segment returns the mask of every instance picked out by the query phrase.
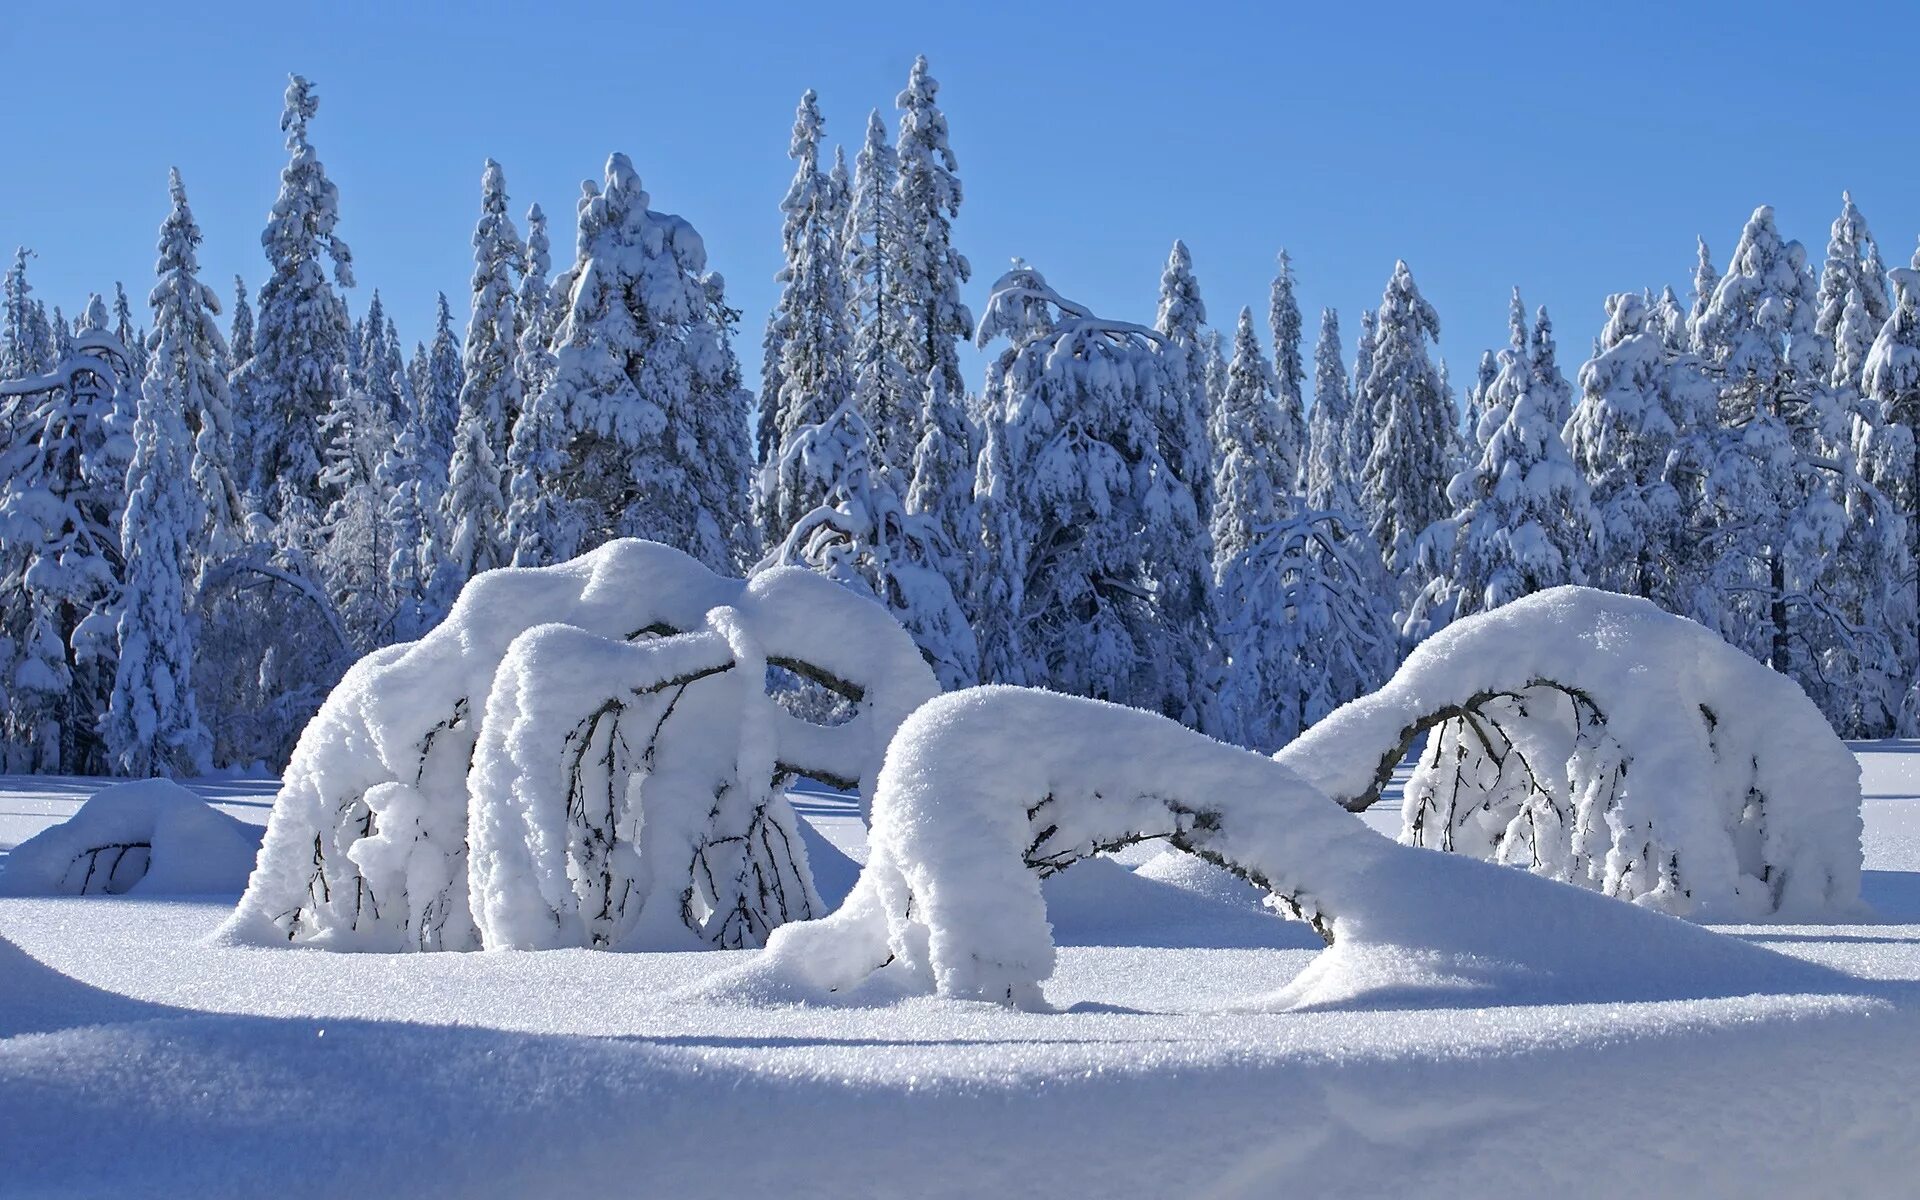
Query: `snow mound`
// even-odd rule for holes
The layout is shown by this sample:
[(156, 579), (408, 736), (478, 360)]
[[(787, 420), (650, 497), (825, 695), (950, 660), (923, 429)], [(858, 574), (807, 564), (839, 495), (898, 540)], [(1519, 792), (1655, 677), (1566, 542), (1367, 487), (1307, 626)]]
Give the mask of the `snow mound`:
[[(490, 570), (469, 582), (447, 620), (419, 641), (374, 652), (351, 669), (299, 739), (271, 818), (259, 865), (222, 937), (233, 942), (387, 951), (520, 946), (652, 944), (757, 945), (773, 923), (820, 912), (783, 784), (800, 774), (870, 795), (882, 754), (897, 725), (938, 687), (911, 639), (878, 605), (806, 570), (771, 569), (746, 582), (725, 577), (662, 545), (627, 538), (552, 568)], [(852, 719), (829, 728), (792, 718), (765, 694), (769, 664), (825, 685), (850, 703)]]
[(1353, 810), (1367, 807), (1423, 732), (1434, 731), (1405, 793), (1402, 841), (1510, 864), (1675, 915), (1720, 919), (1852, 917), (1861, 912), (1861, 796), (1857, 762), (1798, 685), (1731, 646), (1714, 633), (1638, 598), (1563, 586), (1458, 622), (1422, 643), (1384, 688), (1336, 710), (1274, 756), (1313, 786)]
[(68, 819), (17, 845), (0, 865), (0, 895), (183, 894), (235, 893), (245, 886), (261, 844), (262, 829), (220, 812), (182, 786), (164, 779), (148, 779), (107, 787), (91, 797)]
[(1333, 946), (1290, 985), (1254, 1003), (1261, 1007), (1297, 1008), (1694, 998), (1763, 992), (1844, 990), (1846, 978), (1726, 938), (1674, 918), (1522, 872), (1399, 844), (1371, 830), (1282, 763), (1212, 741), (1154, 713), (1039, 691), (988, 686), (934, 698), (902, 724), (882, 768), (872, 816), (869, 862), (850, 897), (831, 916), (775, 930), (763, 956), (722, 974), (703, 991), (709, 999), (754, 1002), (831, 1001), (921, 993), (1040, 1009), (1056, 952), (1041, 880), (1102, 852), (1158, 837), (1265, 888), (1282, 911), (1306, 921)]

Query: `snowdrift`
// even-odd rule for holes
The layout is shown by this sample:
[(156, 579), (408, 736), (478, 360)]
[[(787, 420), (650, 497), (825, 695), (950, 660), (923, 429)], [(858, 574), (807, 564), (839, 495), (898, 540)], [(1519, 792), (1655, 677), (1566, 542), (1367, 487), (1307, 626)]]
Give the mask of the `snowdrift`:
[(233, 893), (245, 886), (260, 846), (262, 830), (217, 810), (180, 785), (160, 778), (113, 785), (91, 796), (68, 820), (45, 830), (15, 847), (0, 865), (0, 895), (197, 894)]
[(1563, 586), (1451, 625), (1416, 649), (1385, 687), (1338, 709), (1275, 755), (1306, 782), (1352, 810), (1366, 808), (1423, 732), (1434, 733), (1405, 795), (1402, 841), (1510, 864), (1675, 915), (1720, 919), (1853, 917), (1859, 913), (1861, 825), (1858, 763), (1798, 685), (1739, 651), (1705, 628), (1634, 597)]
[(1038, 691), (990, 686), (938, 697), (907, 719), (889, 751), (873, 806), (869, 862), (848, 900), (829, 917), (775, 930), (764, 954), (700, 990), (706, 998), (752, 1002), (830, 1001), (835, 993), (862, 993), (881, 999), (914, 992), (1039, 1009), (1056, 956), (1040, 881), (1082, 860), (1138, 841), (1161, 838), (1268, 891), (1279, 909), (1312, 925), (1331, 945), (1291, 983), (1253, 1005), (1284, 1009), (1675, 999), (1767, 992), (1845, 990), (1844, 977), (1715, 934), (1672, 917), (1509, 868), (1396, 843), (1372, 830), (1283, 763), (1212, 741), (1154, 713)]
[[(900, 722), (938, 688), (908, 635), (878, 605), (810, 572), (776, 568), (746, 582), (718, 576), (681, 553), (654, 543), (622, 539), (554, 568), (491, 570), (469, 583), (446, 621), (421, 640), (376, 652), (353, 667), (300, 738), (271, 818), (258, 866), (222, 936), (236, 942), (388, 951), (523, 946), (757, 945), (775, 924), (821, 911), (782, 784), (804, 775), (870, 794), (883, 750)], [(852, 719), (829, 728), (790, 717), (765, 692), (769, 664), (829, 687), (852, 705)]]

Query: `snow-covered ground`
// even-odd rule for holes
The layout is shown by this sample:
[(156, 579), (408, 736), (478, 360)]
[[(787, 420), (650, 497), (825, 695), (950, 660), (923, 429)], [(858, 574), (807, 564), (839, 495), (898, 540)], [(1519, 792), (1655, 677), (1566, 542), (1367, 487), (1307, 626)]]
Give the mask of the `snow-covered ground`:
[[(1148, 848), (1078, 866), (1046, 885), (1060, 963), (1046, 990), (1052, 1014), (920, 997), (881, 1006), (746, 1008), (693, 998), (703, 981), (753, 952), (614, 954), (583, 950), (383, 955), (220, 947), (208, 943), (235, 898), (0, 898), (0, 1195), (614, 1195), (947, 1196), (1562, 1195), (1905, 1195), (1920, 1171), (1920, 843), (1920, 742), (1856, 746), (1864, 770), (1866, 895), (1878, 919), (1848, 926), (1721, 926), (1722, 932), (1856, 976), (1848, 993), (1654, 1003), (1287, 1014), (1228, 1011), (1227, 1004), (1274, 990), (1320, 950), (1310, 930), (1267, 915)], [(74, 811), (97, 782), (0, 777), (0, 852)], [(866, 847), (856, 803), (810, 794), (795, 807), (827, 839), (860, 860)], [(195, 789), (243, 821), (265, 821), (273, 780), (201, 782)], [(1397, 833), (1400, 809), (1391, 795), (1366, 819)], [(817, 881), (829, 901), (853, 883), (845, 870)]]

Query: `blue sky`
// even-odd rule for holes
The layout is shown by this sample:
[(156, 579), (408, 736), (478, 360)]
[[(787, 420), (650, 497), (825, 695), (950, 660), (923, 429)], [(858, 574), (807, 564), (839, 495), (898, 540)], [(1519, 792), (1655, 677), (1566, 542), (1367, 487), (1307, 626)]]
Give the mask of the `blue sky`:
[(145, 297), (169, 165), (180, 166), (206, 239), (202, 274), (225, 290), (237, 271), (256, 289), (265, 269), (257, 239), (285, 157), (277, 120), (287, 71), (307, 73), (323, 98), (311, 135), (342, 193), (342, 231), (356, 254), (358, 312), (377, 285), (409, 341), (426, 336), (435, 290), (447, 290), (462, 320), (482, 159), (503, 162), (517, 213), (538, 199), (554, 219), (556, 261), (571, 258), (573, 198), (614, 149), (631, 154), (657, 205), (694, 221), (743, 316), (742, 355), (752, 374), (779, 259), (779, 203), (791, 171), (785, 152), (796, 96), (817, 89), (832, 138), (857, 146), (869, 107), (890, 108), (915, 53), (929, 54), (967, 191), (956, 239), (975, 267), (967, 299), (976, 308), (1010, 256), (1025, 255), (1062, 291), (1110, 315), (1148, 322), (1169, 242), (1187, 239), (1216, 325), (1227, 328), (1243, 303), (1262, 313), (1275, 250), (1293, 252), (1311, 336), (1320, 306), (1340, 308), (1347, 342), (1401, 256), (1443, 317), (1442, 349), (1463, 386), (1482, 348), (1503, 342), (1508, 288), (1552, 307), (1569, 375), (1586, 354), (1606, 292), (1671, 282), (1685, 294), (1699, 232), (1723, 262), (1752, 207), (1773, 203), (1785, 232), (1819, 254), (1843, 187), (1851, 187), (1893, 266), (1906, 262), (1920, 224), (1913, 55), (1920, 46), (1920, 5), (1809, 6), (1759, 3), (1152, 5), (1115, 1), (1098, 5), (759, 4), (435, 5), (15, 5), (0, 28), (10, 115), (0, 123), (0, 244), (33, 246), (38, 294), (72, 312), (118, 278)]

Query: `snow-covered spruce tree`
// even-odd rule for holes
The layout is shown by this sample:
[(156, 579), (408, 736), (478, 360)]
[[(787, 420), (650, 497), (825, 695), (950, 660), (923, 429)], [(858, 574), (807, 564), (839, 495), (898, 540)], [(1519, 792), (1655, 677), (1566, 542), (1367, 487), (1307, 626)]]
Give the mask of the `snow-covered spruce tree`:
[(137, 406), (126, 506), (118, 534), (123, 577), (113, 605), (116, 661), (110, 700), (100, 725), (105, 752), (114, 773), (140, 777), (159, 775), (174, 778), (204, 774), (210, 766), (211, 738), (200, 718), (193, 682), (196, 634), (187, 581), (205, 518), (193, 471), (200, 461), (185, 415), (190, 405), (204, 412), (210, 379), (221, 382), (207, 360), (208, 339), (219, 340), (213, 295), (194, 276), (193, 246), (199, 238), (176, 170), (171, 181), (175, 206), (161, 232), (161, 283), (153, 295), (156, 320), (148, 371)]
[[(898, 320), (892, 340), (896, 357), (908, 381), (923, 381), (931, 370), (941, 372), (947, 396), (957, 399), (965, 394), (957, 346), (973, 333), (973, 317), (960, 297), (960, 288), (971, 276), (970, 264), (952, 245), (952, 223), (963, 199), (956, 160), (949, 143), (947, 120), (935, 101), (939, 86), (929, 73), (925, 55), (916, 58), (907, 86), (894, 101), (901, 112), (896, 146), (897, 166), (894, 194), (899, 231), (889, 285), (895, 289)], [(868, 413), (889, 468), (903, 472), (918, 441), (918, 403), (908, 402), (899, 410)]]
[(1794, 667), (1818, 657), (1816, 625), (1823, 625), (1812, 590), (1830, 566), (1846, 518), (1835, 498), (1835, 479), (1820, 466), (1845, 439), (1845, 423), (1828, 387), (1832, 346), (1815, 331), (1814, 286), (1801, 245), (1780, 238), (1768, 205), (1754, 212), (1694, 332), (1720, 388), (1719, 417), (1724, 430), (1707, 493), (1715, 516), (1722, 635), (1780, 671), (1804, 678)]
[(0, 664), (6, 684), (4, 719), (10, 766), (40, 772), (104, 773), (109, 765), (97, 724), (108, 707), (114, 679), (114, 601), (122, 580), (120, 533), (132, 444), (121, 414), (135, 408), (124, 395), (133, 385), (126, 353), (105, 329), (91, 326), (73, 339), (73, 353), (49, 374), (0, 384), (0, 403), (5, 404), (7, 439), (0, 449), (0, 637), (12, 661)]
[[(519, 382), (521, 403), (541, 389), (546, 380), (545, 369), (551, 365), (550, 346), (556, 312), (552, 292), (551, 246), (546, 215), (536, 202), (529, 207), (526, 216), (525, 258), (520, 269), (520, 282), (516, 295), (515, 312), (517, 324), (515, 373)], [(517, 411), (509, 423), (508, 434), (510, 440), (512, 424), (518, 417)]]
[[(157, 282), (149, 297), (155, 323), (147, 345), (151, 356), (142, 392), (157, 383), (170, 397), (161, 404), (177, 409), (191, 440), (188, 474), (197, 496), (200, 523), (188, 535), (189, 552), (179, 566), (191, 574), (202, 562), (232, 554), (242, 542), (244, 506), (233, 460), (233, 426), (229, 388), (221, 366), (229, 351), (216, 319), (221, 310), (216, 294), (197, 278), (197, 249), (203, 237), (191, 211), (177, 169), (170, 174), (171, 211), (159, 230)], [(141, 486), (137, 443), (132, 485)], [(159, 410), (154, 419), (162, 425), (170, 418)]]
[[(951, 585), (953, 549), (935, 518), (908, 512), (890, 473), (877, 465), (877, 440), (851, 399), (845, 399), (824, 421), (798, 430), (782, 452), (789, 458), (805, 461), (805, 473), (820, 480), (823, 503), (800, 517), (760, 568), (782, 565), (808, 568), (879, 602), (908, 630), (944, 689), (971, 686), (979, 675), (978, 647)], [(944, 385), (937, 371), (929, 373), (936, 390)]]
[(1196, 664), (1209, 664), (1211, 647), (1194, 643), (1199, 625), (1192, 613), (1169, 607), (1169, 580), (1180, 578), (1180, 597), (1204, 598), (1206, 562), (1194, 552), (1207, 544), (1187, 483), (1172, 472), (1160, 454), (1164, 435), (1155, 422), (1168, 378), (1162, 338), (1146, 327), (1103, 319), (1056, 293), (1036, 270), (1019, 263), (997, 281), (978, 330), (979, 345), (1005, 335), (1011, 343), (990, 368), (980, 480), (985, 557), (976, 587), (988, 605), (983, 652), (988, 678), (1012, 679), (1147, 708), (1195, 724), (1208, 719), (1206, 698), (1196, 693)]
[(375, 398), (375, 406), (386, 413), (396, 426), (407, 420), (413, 406), (408, 394), (404, 359), (391, 318), (386, 311), (378, 290), (372, 296), (366, 316), (362, 323), (358, 373), (354, 384)]
[(1474, 384), (1468, 390), (1464, 414), (1464, 426), (1469, 452), (1476, 454), (1485, 446), (1478, 433), (1482, 419), (1492, 400), (1492, 387), (1498, 376), (1498, 358), (1493, 350), (1484, 350), (1480, 359)]
[(912, 460), (912, 473), (905, 498), (907, 511), (937, 523), (945, 542), (939, 566), (955, 597), (963, 600), (971, 595), (973, 558), (979, 538), (979, 523), (972, 496), (975, 469), (970, 434), (961, 406), (946, 395), (944, 378), (936, 371), (930, 371), (924, 390), (925, 399), (920, 419), (922, 432)]
[(1340, 705), (1374, 690), (1391, 675), (1399, 655), (1388, 598), (1392, 591), (1375, 546), (1346, 513), (1305, 510), (1266, 528), (1257, 540), (1225, 563), (1219, 591), (1218, 635), (1229, 662), (1220, 697), (1224, 737), (1263, 753), (1276, 750)]
[(1282, 430), (1276, 398), (1276, 378), (1256, 336), (1251, 309), (1242, 309), (1238, 320), (1225, 395), (1215, 424), (1221, 435), (1214, 481), (1211, 532), (1214, 577), (1218, 581), (1229, 563), (1293, 508), (1291, 485), (1299, 470)]
[[(1283, 249), (1278, 256), (1278, 269), (1271, 286), (1268, 319), (1273, 342), (1273, 362), (1276, 382), (1277, 434), (1298, 470), (1304, 471), (1306, 462), (1307, 434), (1305, 411), (1304, 374), (1301, 349), (1303, 323), (1294, 290), (1294, 277), (1289, 255)], [(1289, 493), (1299, 489), (1300, 480), (1289, 481)]]
[(386, 587), (390, 532), (383, 517), (388, 503), (382, 488), (381, 465), (392, 448), (397, 433), (384, 397), (359, 384), (344, 391), (324, 420), (326, 465), (321, 476), (326, 502), (309, 554), (358, 651), (372, 650), (389, 640), (394, 605)]
[(846, 290), (840, 259), (843, 215), (830, 177), (821, 170), (819, 155), (823, 126), (814, 91), (808, 88), (797, 106), (788, 154), (796, 163), (795, 175), (782, 203), (784, 264), (776, 279), (781, 291), (767, 325), (757, 453), (762, 465), (754, 500), (758, 521), (770, 545), (779, 547), (794, 524), (824, 502), (825, 477), (804, 468), (784, 451), (805, 431), (823, 424), (852, 393)]
[(1700, 477), (1710, 455), (1717, 395), (1696, 357), (1669, 345), (1641, 296), (1623, 292), (1608, 298), (1598, 354), (1579, 370), (1581, 398), (1563, 432), (1569, 455), (1588, 481), (1593, 508), (1604, 536), (1605, 553), (1597, 558), (1589, 581), (1612, 590), (1644, 596), (1681, 615), (1694, 614), (1703, 567), (1698, 544), (1707, 534), (1696, 522), (1701, 508)]
[(1873, 328), (1878, 328), (1891, 314), (1884, 267), (1866, 222), (1849, 193), (1844, 191), (1842, 211), (1832, 224), (1816, 298), (1815, 333), (1836, 341), (1851, 295), (1857, 295)]
[(1221, 399), (1224, 395), (1229, 366), (1224, 336), (1219, 330), (1208, 328), (1203, 334), (1204, 379), (1207, 393), (1209, 414), (1217, 412)]
[(135, 325), (131, 303), (122, 282), (116, 280), (112, 330), (117, 341), (127, 348), (130, 368), (136, 380), (143, 380), (146, 374), (147, 362), (146, 333)]
[(1362, 475), (1361, 502), (1390, 574), (1400, 576), (1410, 569), (1414, 541), (1430, 524), (1447, 514), (1446, 483), (1454, 420), (1428, 352), (1428, 341), (1438, 341), (1438, 314), (1421, 295), (1404, 260), (1397, 265), (1383, 295), (1366, 377), (1360, 382), (1356, 418), (1371, 423), (1371, 445)]
[(250, 489), (260, 496), (267, 516), (277, 519), (291, 497), (317, 509), (322, 503), (322, 419), (339, 405), (347, 386), (351, 328), (345, 306), (330, 286), (322, 261), (333, 263), (333, 281), (341, 287), (353, 286), (350, 249), (336, 234), (339, 195), (308, 139), (308, 125), (318, 109), (318, 95), (305, 77), (291, 75), (281, 122), (290, 155), (262, 240), (271, 272), (261, 290), (253, 356), (236, 370), (234, 385), (249, 419), (249, 442), (240, 458), (248, 468)]
[[(1350, 380), (1352, 411), (1347, 428), (1346, 449), (1348, 474), (1357, 499), (1361, 495), (1366, 462), (1371, 452), (1374, 437), (1373, 414), (1362, 402), (1362, 389), (1370, 372), (1373, 347), (1378, 325), (1378, 313), (1372, 309), (1363, 309), (1361, 316), (1361, 328), (1357, 338), (1354, 365)], [(1364, 505), (1358, 512), (1364, 516)]]
[(734, 570), (753, 535), (747, 504), (749, 396), (739, 385), (739, 368), (727, 339), (734, 313), (725, 306), (720, 277), (707, 272), (704, 244), (688, 221), (648, 207), (649, 198), (625, 154), (608, 159), (604, 192), (587, 184), (581, 207), (577, 263), (556, 285), (568, 298), (557, 336), (553, 379), (527, 410), (555, 452), (536, 459), (534, 484), (549, 494), (553, 517), (536, 537), (557, 562), (616, 536), (643, 536), (681, 549), (715, 570)]
[(453, 446), (460, 415), (460, 397), (465, 384), (461, 341), (454, 330), (450, 306), (445, 293), (437, 293), (434, 337), (426, 352), (422, 386), (416, 386), (416, 402), (420, 407), (423, 432), (426, 438), (427, 462), (439, 466), (443, 485), (452, 458)]
[(849, 299), (852, 385), (858, 405), (872, 428), (905, 428), (909, 421), (902, 415), (920, 390), (899, 357), (904, 318), (901, 310), (902, 292), (895, 276), (904, 253), (900, 248), (904, 233), (897, 194), (898, 160), (877, 110), (870, 114), (864, 141), (856, 159), (842, 237), (842, 275)]
[(1499, 424), (1490, 431), (1478, 462), (1453, 478), (1447, 493), (1455, 508), (1450, 557), (1444, 574), (1431, 581), (1409, 614), (1402, 632), (1418, 639), (1462, 616), (1492, 609), (1547, 588), (1582, 583), (1600, 545), (1600, 527), (1593, 512), (1587, 482), (1568, 454), (1555, 418), (1559, 400), (1541, 375), (1535, 373), (1506, 407)]
[(463, 348), (462, 387), (447, 489), (441, 501), (440, 523), (446, 535), (445, 574), (440, 586), (449, 597), (477, 573), (510, 563), (512, 550), (505, 543), (506, 500), (500, 467), (506, 456), (508, 431), (523, 407), (516, 372), (514, 274), (524, 262), (525, 250), (508, 214), (504, 176), (498, 164), (489, 158), (483, 168), (481, 217), (473, 235), (475, 267), (472, 282), (472, 309)]
[(1358, 508), (1354, 479), (1349, 475), (1345, 451), (1347, 427), (1353, 416), (1352, 397), (1345, 371), (1337, 312), (1329, 307), (1322, 310), (1314, 363), (1314, 402), (1309, 413), (1304, 495), (1309, 509), (1355, 514)]
[[(1898, 268), (1889, 273), (1896, 289), (1893, 309), (1874, 340), (1863, 369), (1863, 395), (1879, 419), (1863, 455), (1863, 470), (1904, 520), (1908, 568), (1913, 575), (1907, 584), (1909, 610), (1920, 609), (1920, 509), (1920, 252), (1915, 252), (1913, 268)], [(1908, 737), (1920, 732), (1920, 664), (1907, 665), (1911, 690), (1903, 708), (1901, 731)]]
[(1206, 311), (1188, 249), (1182, 240), (1175, 240), (1161, 278), (1155, 327), (1165, 340), (1165, 359), (1171, 378), (1166, 394), (1168, 408), (1159, 420), (1167, 435), (1161, 451), (1169, 466), (1193, 487), (1196, 507), (1202, 521), (1211, 519), (1211, 483), (1215, 454), (1212, 430), (1215, 417), (1206, 388), (1204, 348), (1202, 342)]
[(1557, 366), (1557, 345), (1553, 336), (1551, 319), (1544, 305), (1537, 309), (1529, 347), (1529, 352), (1532, 375), (1530, 389), (1538, 393), (1548, 420), (1557, 431), (1570, 416), (1573, 404), (1573, 388)]
[[(234, 310), (229, 329), (226, 365), (232, 425), (232, 446), (237, 453), (251, 447), (253, 421), (245, 392), (232, 385), (242, 368), (254, 355), (254, 317), (245, 281), (236, 274)], [(236, 458), (236, 483), (245, 493), (251, 480), (251, 470)]]

